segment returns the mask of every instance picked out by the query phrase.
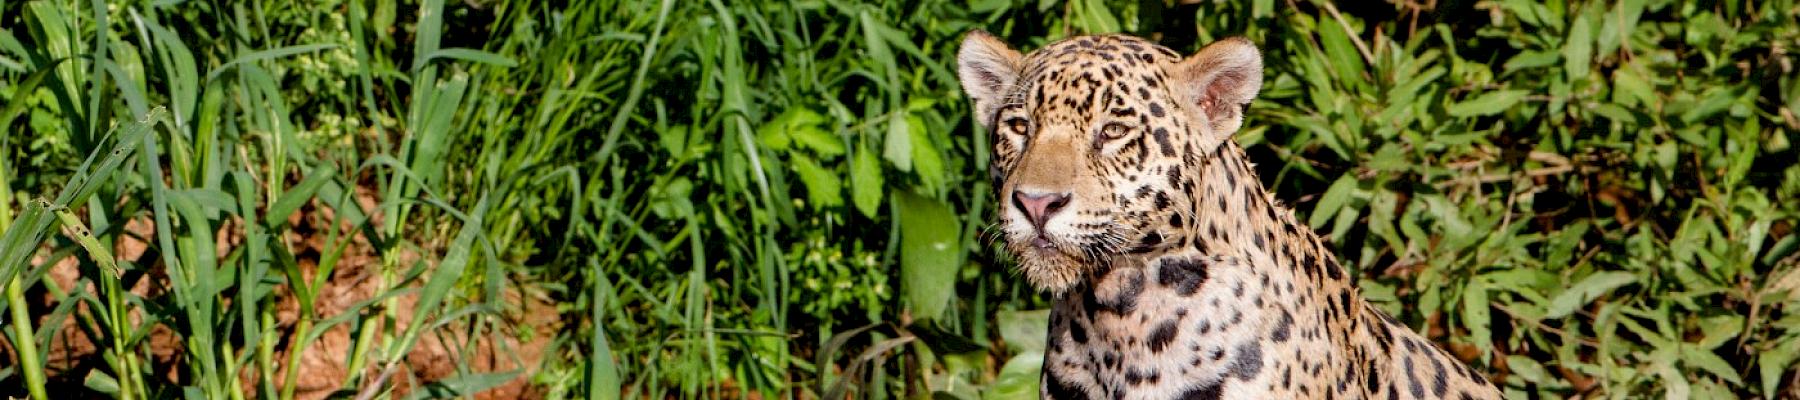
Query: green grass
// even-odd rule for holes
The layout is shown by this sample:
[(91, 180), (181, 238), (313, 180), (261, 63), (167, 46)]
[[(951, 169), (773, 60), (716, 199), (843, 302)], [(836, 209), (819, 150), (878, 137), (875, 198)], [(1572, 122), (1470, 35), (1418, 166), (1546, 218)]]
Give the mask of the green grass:
[[(1000, 399), (1034, 397), (1046, 299), (1021, 283), (992, 239), (987, 135), (972, 124), (952, 69), (960, 34), (981, 27), (1029, 50), (1074, 33), (1124, 32), (1152, 36), (1184, 53), (1221, 36), (1247, 36), (1265, 52), (1265, 85), (1241, 135), (1269, 186), (1333, 243), (1372, 301), (1498, 379), (1511, 397), (1800, 398), (1800, 161), (1800, 10), (1796, 2), (1506, 1), (1358, 5), (1266, 0), (1173, 5), (1158, 1), (595, 1), (569, 5), (529, 1), (118, 2), (0, 1), (0, 280), (7, 292), (0, 395), (39, 398), (66, 393), (119, 398), (293, 398), (335, 391), (342, 397), (452, 397), (522, 380), (536, 396), (556, 398), (921, 397)], [(294, 388), (304, 348), (334, 348), (346, 373), (320, 392)], [(429, 342), (453, 349), (447, 373), (424, 383), (405, 357)], [(477, 343), (494, 343), (503, 359), (536, 337), (544, 347), (528, 371), (480, 362)], [(69, 363), (51, 362), (71, 341), (65, 330), (97, 342), (96, 352)], [(559, 327), (541, 330), (528, 322), (527, 297), (552, 305)], [(355, 274), (374, 289), (365, 296), (338, 300), (334, 276)], [(49, 268), (65, 259), (78, 264), (75, 285), (60, 284)], [(347, 349), (320, 345), (336, 328), (349, 331)], [(115, 254), (122, 243), (148, 248), (140, 257)]]

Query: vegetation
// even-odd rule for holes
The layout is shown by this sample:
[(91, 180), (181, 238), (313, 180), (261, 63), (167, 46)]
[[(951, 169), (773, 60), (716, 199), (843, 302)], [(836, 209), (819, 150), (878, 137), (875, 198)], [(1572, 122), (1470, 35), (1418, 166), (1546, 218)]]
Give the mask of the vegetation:
[(0, 287), (5, 287), (0, 394), (43, 399), (50, 393), (126, 398), (446, 397), (493, 389), (492, 396), (647, 398), (1034, 397), (1047, 299), (1021, 284), (991, 237), (993, 191), (985, 177), (987, 134), (972, 124), (952, 70), (960, 34), (981, 27), (1027, 49), (1077, 33), (1127, 32), (1152, 37), (1186, 53), (1218, 37), (1244, 35), (1264, 48), (1266, 84), (1239, 137), (1258, 160), (1265, 182), (1335, 244), (1370, 299), (1497, 379), (1511, 397), (1800, 398), (1800, 99), (1800, 5), (1792, 1), (1430, 1), (1342, 7), (1323, 1), (1174, 2), (1134, 1), (601, 0), (588, 2), (347, 0), (214, 2), (0, 1)]

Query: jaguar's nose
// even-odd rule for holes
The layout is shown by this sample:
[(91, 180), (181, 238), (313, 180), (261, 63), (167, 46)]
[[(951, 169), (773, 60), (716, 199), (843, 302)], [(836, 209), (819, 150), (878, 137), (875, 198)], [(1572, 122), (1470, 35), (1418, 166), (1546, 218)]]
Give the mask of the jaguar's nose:
[(1041, 232), (1046, 222), (1065, 207), (1070, 202), (1070, 195), (1066, 193), (1053, 193), (1031, 192), (1021, 190), (1013, 192), (1013, 204), (1024, 214), (1034, 227)]

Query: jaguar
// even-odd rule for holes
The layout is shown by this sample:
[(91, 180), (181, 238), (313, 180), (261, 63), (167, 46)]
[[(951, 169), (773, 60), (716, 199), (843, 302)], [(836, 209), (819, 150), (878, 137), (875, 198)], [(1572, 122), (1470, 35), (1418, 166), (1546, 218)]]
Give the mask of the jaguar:
[(1253, 43), (1240, 37), (1216, 41), (1187, 56), (1144, 39), (1122, 35), (1078, 36), (1056, 41), (1024, 55), (989, 33), (968, 32), (957, 51), (957, 74), (978, 123), (994, 140), (989, 170), (1001, 203), (996, 228), (1024, 280), (1053, 298), (1040, 395), (1051, 399), (1438, 399), (1498, 399), (1502, 392), (1480, 373), (1366, 301), (1324, 239), (1302, 223), (1262, 183), (1243, 147), (1233, 140), (1263, 82), (1262, 56)]

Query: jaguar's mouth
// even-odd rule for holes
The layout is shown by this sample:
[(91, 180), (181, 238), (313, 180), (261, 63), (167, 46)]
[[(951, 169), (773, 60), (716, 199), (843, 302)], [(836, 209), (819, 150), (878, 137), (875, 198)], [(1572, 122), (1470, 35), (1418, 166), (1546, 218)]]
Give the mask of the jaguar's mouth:
[(1078, 253), (1065, 251), (1070, 247), (1050, 235), (1042, 234), (1034, 234), (1023, 238), (1007, 240), (1008, 246), (1013, 253), (1024, 259), (1063, 258), (1073, 258)]
[(1092, 246), (1065, 239), (1049, 234), (1033, 232), (1028, 234), (1009, 237), (1007, 241), (1008, 250), (1017, 257), (1017, 269), (1034, 288), (1059, 295), (1084, 281), (1097, 261), (1095, 257), (1100, 255), (1092, 253)]

